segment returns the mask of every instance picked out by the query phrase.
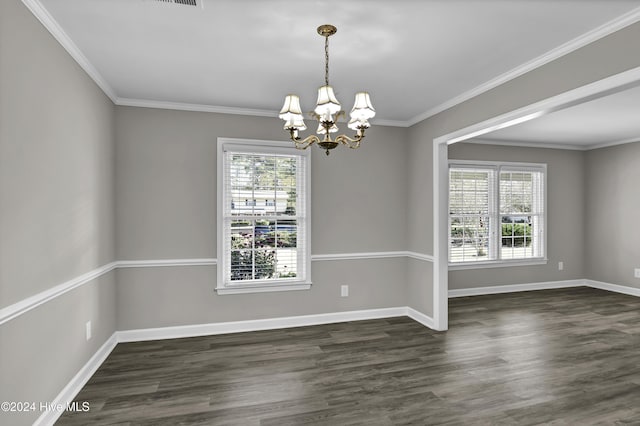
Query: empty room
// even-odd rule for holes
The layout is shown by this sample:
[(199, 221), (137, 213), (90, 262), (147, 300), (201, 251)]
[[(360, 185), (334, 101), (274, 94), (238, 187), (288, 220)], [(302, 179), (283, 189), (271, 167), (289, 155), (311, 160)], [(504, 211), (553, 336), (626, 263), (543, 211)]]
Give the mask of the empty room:
[(1, 0), (0, 11), (0, 425), (540, 425), (640, 424), (640, 120), (640, 0), (372, 0)]

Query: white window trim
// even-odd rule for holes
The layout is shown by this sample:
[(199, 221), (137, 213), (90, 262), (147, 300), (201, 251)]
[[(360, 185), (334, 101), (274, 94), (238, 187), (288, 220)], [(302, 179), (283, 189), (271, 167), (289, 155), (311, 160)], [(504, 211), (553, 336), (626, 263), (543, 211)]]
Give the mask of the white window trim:
[[(543, 256), (524, 259), (496, 259), (483, 261), (467, 262), (452, 262), (448, 261), (448, 270), (455, 270), (481, 269), (494, 268), (523, 266), (544, 265), (548, 263), (548, 252), (547, 248), (548, 240), (548, 221), (547, 216), (548, 208), (547, 163), (541, 163), (510, 162), (498, 161), (490, 161), (458, 160), (452, 159), (448, 161), (447, 176), (449, 175), (448, 170), (457, 166), (464, 167), (471, 167), (475, 166), (483, 168), (492, 168), (498, 170), (501, 168), (513, 168), (519, 170), (543, 171), (543, 195), (544, 209), (543, 216), (544, 220), (543, 241)], [(450, 187), (447, 183), (447, 206), (448, 204)], [(450, 239), (450, 229), (448, 229), (447, 234)], [(447, 207), (447, 217), (449, 217), (449, 210)], [(447, 259), (450, 253), (447, 250)]]
[[(217, 142), (217, 251), (218, 255), (217, 270), (217, 283), (215, 291), (220, 295), (250, 293), (275, 292), (294, 290), (307, 290), (311, 288), (311, 198), (310, 194), (311, 186), (311, 163), (310, 152), (306, 150), (299, 150), (292, 146), (292, 142), (244, 139), (226, 138), (218, 137)], [(261, 152), (268, 154), (278, 153), (301, 156), (305, 158), (305, 181), (304, 194), (306, 213), (304, 222), (306, 241), (304, 251), (306, 276), (301, 280), (272, 280), (261, 282), (257, 281), (249, 283), (237, 284), (225, 283), (224, 270), (226, 263), (226, 254), (224, 248), (224, 163), (224, 145), (236, 151)]]
[(479, 261), (471, 263), (472, 262), (459, 262), (449, 263), (449, 270), (452, 271), (458, 270), (479, 269), (499, 268), (506, 267), (527, 266), (542, 265), (546, 265), (548, 262), (547, 258), (532, 258), (530, 259), (519, 259), (513, 260), (509, 259), (505, 260)]

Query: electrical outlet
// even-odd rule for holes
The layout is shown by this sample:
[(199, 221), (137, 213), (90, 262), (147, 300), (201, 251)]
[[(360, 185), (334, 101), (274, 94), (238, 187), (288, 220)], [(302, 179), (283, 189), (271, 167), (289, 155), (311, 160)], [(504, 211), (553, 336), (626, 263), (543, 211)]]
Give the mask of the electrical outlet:
[(87, 321), (85, 326), (86, 338), (87, 341), (91, 339), (92, 335), (92, 332), (91, 321)]
[(564, 269), (564, 263), (565, 262), (561, 261), (559, 262), (558, 263), (558, 270), (561, 271)]
[(349, 286), (347, 285), (341, 285), (341, 297), (348, 297), (349, 295)]
[(635, 268), (634, 271), (634, 277), (636, 278), (640, 278), (640, 268)]

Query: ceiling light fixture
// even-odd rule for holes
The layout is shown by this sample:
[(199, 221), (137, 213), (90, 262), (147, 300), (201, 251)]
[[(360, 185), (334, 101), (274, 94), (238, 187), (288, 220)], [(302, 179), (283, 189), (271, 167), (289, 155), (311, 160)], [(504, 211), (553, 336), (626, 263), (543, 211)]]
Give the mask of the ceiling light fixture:
[(299, 97), (293, 94), (287, 95), (279, 117), (285, 121), (284, 130), (289, 131), (291, 140), (295, 143), (296, 148), (305, 149), (315, 143), (321, 148), (326, 150), (327, 155), (341, 143), (353, 149), (358, 148), (366, 130), (370, 127), (368, 120), (376, 115), (367, 92), (356, 93), (354, 105), (350, 113), (349, 128), (357, 132), (353, 138), (343, 135), (336, 136), (332, 141), (330, 134), (339, 131), (336, 123), (339, 118), (345, 115), (345, 111), (341, 110), (341, 105), (337, 99), (332, 88), (329, 84), (329, 57), (328, 38), (337, 32), (337, 28), (332, 25), (322, 25), (317, 28), (318, 34), (325, 38), (325, 85), (318, 88), (318, 95), (317, 104), (314, 111), (309, 114), (318, 121), (319, 125), (316, 134), (324, 135), (322, 139), (314, 134), (302, 139), (298, 133), (306, 129), (300, 105)]

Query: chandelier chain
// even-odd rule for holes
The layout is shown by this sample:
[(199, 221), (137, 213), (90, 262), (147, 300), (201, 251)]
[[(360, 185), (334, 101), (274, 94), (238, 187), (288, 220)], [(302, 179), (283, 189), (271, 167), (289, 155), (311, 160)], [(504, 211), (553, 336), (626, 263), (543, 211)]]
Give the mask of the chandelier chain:
[(325, 85), (328, 86), (329, 84), (329, 63), (328, 36), (325, 36)]

